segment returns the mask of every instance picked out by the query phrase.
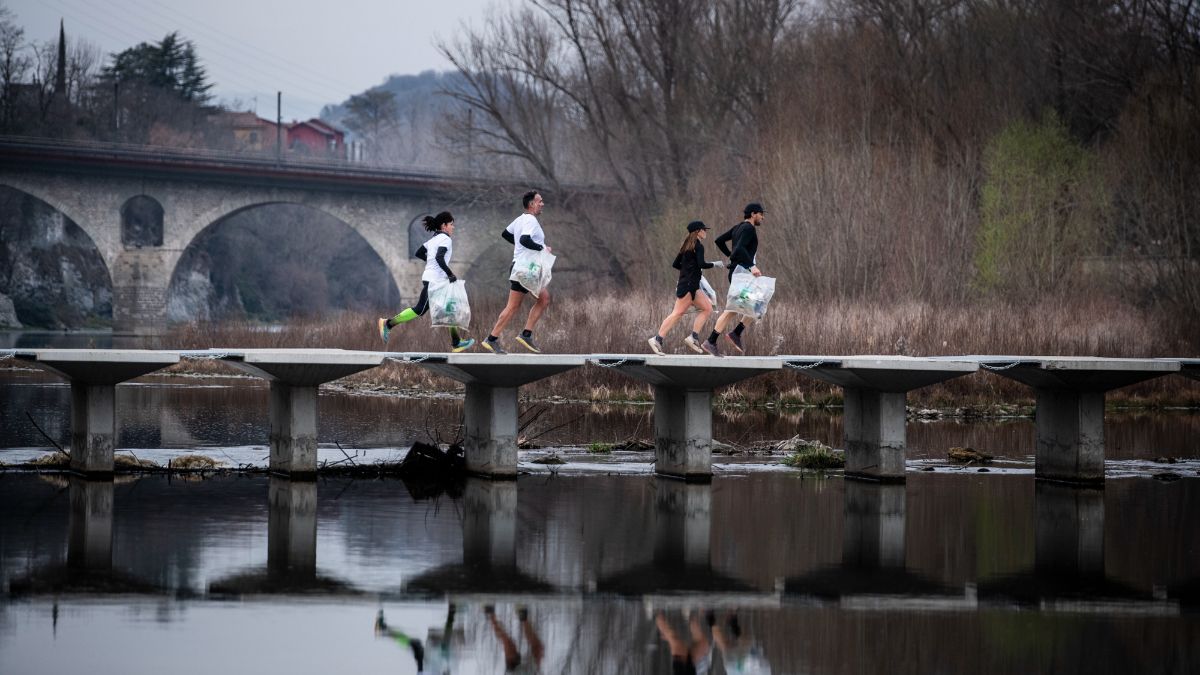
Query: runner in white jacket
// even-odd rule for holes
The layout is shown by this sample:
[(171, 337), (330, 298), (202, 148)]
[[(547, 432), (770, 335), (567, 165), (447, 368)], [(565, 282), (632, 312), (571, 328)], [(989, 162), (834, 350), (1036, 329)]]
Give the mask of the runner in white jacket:
[[(532, 190), (523, 195), (524, 213), (519, 216), (506, 227), (501, 236), (514, 245), (514, 264), (518, 253), (521, 248), (537, 251), (545, 250), (549, 253), (550, 247), (545, 245), (544, 233), (537, 218), (544, 206), (544, 200), (538, 191)], [(498, 336), (519, 309), (528, 291), (516, 281), (510, 281), (510, 289), (507, 303), (497, 320), (491, 332), (482, 345), (486, 349), (498, 354), (507, 353), (502, 346)], [(551, 301), (549, 289), (543, 289), (530, 311), (522, 333), (515, 340), (530, 351), (540, 354), (541, 350), (535, 343), (533, 337), (533, 329)]]
[[(399, 324), (410, 321), (427, 313), (429, 287), (431, 282), (444, 283), (453, 283), (458, 280), (448, 265), (453, 251), (452, 237), (455, 227), (453, 216), (446, 210), (434, 216), (425, 216), (423, 223), (425, 229), (436, 234), (422, 245), (416, 253), (417, 257), (425, 261), (425, 269), (422, 275), (422, 289), (416, 304), (389, 319), (379, 318), (377, 322), (379, 333), (382, 340), (386, 345), (392, 328)], [(476, 344), (474, 339), (461, 340), (456, 327), (449, 327), (452, 352), (461, 352)]]

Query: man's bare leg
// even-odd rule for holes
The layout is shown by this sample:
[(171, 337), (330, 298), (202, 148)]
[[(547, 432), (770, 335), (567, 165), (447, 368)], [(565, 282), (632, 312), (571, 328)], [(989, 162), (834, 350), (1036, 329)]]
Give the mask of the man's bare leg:
[[(531, 309), (524, 328), (528, 331), (532, 332), (536, 324), (552, 300), (548, 289), (543, 289), (534, 305)], [(499, 335), (494, 332), (493, 334)]]
[(520, 308), (525, 294), (510, 289), (510, 292), (506, 306), (499, 316), (490, 334), (499, 338), (501, 332), (514, 315)]

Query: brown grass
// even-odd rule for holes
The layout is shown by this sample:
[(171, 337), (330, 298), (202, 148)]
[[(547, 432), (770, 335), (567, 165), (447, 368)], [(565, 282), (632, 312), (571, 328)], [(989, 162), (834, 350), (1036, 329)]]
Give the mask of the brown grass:
[[(1147, 357), (1200, 355), (1197, 341), (1174, 337), (1159, 327), (1172, 325), (1171, 318), (1107, 299), (1046, 302), (1032, 305), (938, 306), (926, 303), (805, 302), (789, 299), (784, 288), (763, 322), (745, 333), (750, 355), (797, 355), (905, 354), (913, 356), (971, 354), (1072, 355)], [(647, 353), (646, 338), (653, 335), (673, 300), (669, 291), (658, 294), (642, 292), (579, 297), (582, 293), (558, 295), (537, 329), (537, 338), (549, 353)], [(161, 340), (161, 348), (282, 347), (320, 347), (380, 350), (373, 316), (345, 312), (320, 319), (297, 320), (273, 330), (243, 322), (180, 325)], [(792, 372), (781, 372), (749, 380), (719, 392), (718, 402), (729, 405), (838, 403), (840, 390)], [(523, 388), (525, 394), (536, 397), (560, 396), (584, 400), (649, 400), (650, 389), (610, 370), (589, 366)], [(996, 375), (980, 373), (912, 393), (912, 404), (952, 407), (966, 403), (1028, 402), (1032, 398), (1027, 388)], [(340, 381), (350, 388), (442, 392), (461, 391), (461, 385), (415, 366), (390, 363)], [(1112, 400), (1153, 405), (1166, 403), (1200, 405), (1200, 385), (1180, 377), (1166, 377), (1122, 390)], [(388, 348), (395, 351), (449, 351), (445, 330), (431, 330), (424, 318), (395, 329)], [(474, 322), (470, 334), (481, 340), (499, 311), (501, 298), (483, 297), (473, 306)], [(681, 343), (691, 319), (681, 322), (667, 338), (668, 350), (690, 355)], [(234, 372), (225, 364), (189, 361), (174, 371)], [(504, 331), (507, 346), (520, 350), (510, 337), (521, 327), (516, 321)]]

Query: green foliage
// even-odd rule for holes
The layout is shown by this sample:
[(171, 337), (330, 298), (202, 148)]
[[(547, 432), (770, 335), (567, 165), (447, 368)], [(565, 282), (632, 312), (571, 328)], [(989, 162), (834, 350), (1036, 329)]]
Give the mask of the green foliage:
[(614, 446), (610, 443), (592, 442), (586, 446), (587, 452), (591, 454), (608, 454), (612, 452)]
[(212, 84), (208, 82), (205, 70), (200, 64), (192, 42), (180, 38), (178, 32), (172, 32), (157, 43), (141, 43), (112, 56), (112, 63), (104, 68), (102, 76), (105, 80), (144, 85), (149, 88), (174, 93), (185, 101), (203, 104), (210, 100)]
[(1067, 129), (1053, 112), (1047, 112), (1039, 122), (1018, 121), (1011, 124), (990, 142), (985, 150), (981, 216), (975, 259), (977, 288), (986, 292), (1031, 292), (1036, 295), (1055, 290), (1067, 283), (1083, 257), (1100, 248), (1107, 197), (1091, 153), (1071, 139)]

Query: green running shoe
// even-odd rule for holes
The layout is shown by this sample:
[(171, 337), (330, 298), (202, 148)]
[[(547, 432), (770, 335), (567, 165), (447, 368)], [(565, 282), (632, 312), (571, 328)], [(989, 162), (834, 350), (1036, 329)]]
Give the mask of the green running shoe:
[(387, 319), (383, 318), (378, 318), (378, 328), (380, 336), (385, 345), (388, 341), (390, 330), (387, 324)]
[(470, 338), (465, 340), (461, 340), (452, 348), (452, 352), (456, 353), (464, 351), (470, 348), (475, 345), (475, 340)]

